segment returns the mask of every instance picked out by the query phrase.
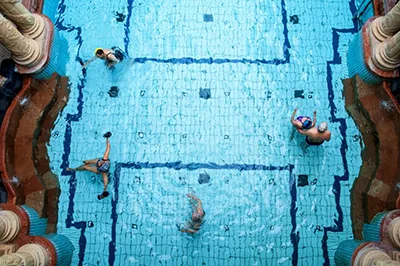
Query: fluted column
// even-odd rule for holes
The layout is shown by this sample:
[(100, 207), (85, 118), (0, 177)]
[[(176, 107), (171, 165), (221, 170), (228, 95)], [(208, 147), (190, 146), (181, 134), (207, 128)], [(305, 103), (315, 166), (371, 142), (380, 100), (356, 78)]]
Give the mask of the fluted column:
[(34, 40), (26, 37), (21, 34), (13, 24), (0, 14), (0, 43), (10, 51), (12, 55), (13, 60), (18, 64), (25, 67), (30, 67), (35, 65), (41, 61), (43, 54), (40, 50), (39, 44)]
[(400, 217), (396, 217), (398, 218), (393, 219), (390, 224), (387, 230), (388, 230), (387, 234), (388, 234), (390, 241), (391, 239), (392, 244), (398, 248), (400, 248)]
[(45, 248), (38, 244), (28, 244), (23, 246), (15, 253), (7, 255), (0, 257), (0, 266), (18, 266), (22, 265), (27, 266), (47, 266), (49, 263), (49, 254)]
[(389, 37), (392, 36), (400, 30), (400, 2), (399, 2), (391, 9), (389, 13), (382, 17), (380, 17), (376, 19), (371, 23), (370, 27), (373, 34), (378, 40), (383, 41)]
[(373, 61), (376, 66), (381, 69), (385, 71), (392, 71), (400, 66), (400, 31), (394, 35), (394, 36), (387, 40), (383, 42), (378, 44), (373, 51), (372, 56)]
[(0, 10), (2, 14), (15, 23), (22, 33), (27, 35), (32, 38), (36, 38), (43, 32), (44, 28), (44, 23), (43, 18), (39, 15), (30, 13), (20, 1), (21, 0), (0, 0)]
[(0, 210), (0, 243), (5, 243), (11, 241), (17, 236), (20, 231), (21, 226), (21, 222), (19, 216), (13, 212), (11, 211), (2, 210), (1, 212)]

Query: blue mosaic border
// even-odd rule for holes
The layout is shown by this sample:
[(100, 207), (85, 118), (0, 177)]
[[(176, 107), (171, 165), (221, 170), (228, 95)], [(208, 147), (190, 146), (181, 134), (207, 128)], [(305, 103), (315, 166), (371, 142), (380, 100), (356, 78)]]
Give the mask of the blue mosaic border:
[[(116, 224), (118, 217), (116, 210), (118, 200), (119, 178), (120, 172), (123, 167), (128, 168), (145, 168), (166, 167), (176, 169), (188, 169), (190, 170), (208, 168), (206, 169), (230, 169), (245, 170), (249, 171), (254, 170), (289, 170), (290, 174), (289, 187), (290, 185), (291, 205), (290, 211), (292, 228), (290, 236), (293, 246), (292, 265), (298, 266), (298, 245), (300, 238), (299, 232), (295, 232), (297, 225), (297, 210), (296, 206), (297, 196), (296, 183), (292, 172), (294, 165), (284, 166), (286, 167), (274, 166), (236, 164), (220, 166), (212, 163), (208, 164), (197, 164), (195, 163), (183, 165), (179, 162), (173, 163), (147, 163), (117, 163), (114, 175), (114, 189), (115, 197), (111, 200), (112, 208), (112, 240), (109, 245), (109, 264), (114, 266), (116, 246)], [(353, 19), (354, 28), (348, 29), (333, 29), (333, 38), (332, 45), (334, 53), (334, 59), (327, 62), (327, 73), (328, 97), (331, 116), (331, 122), (336, 122), (340, 123), (340, 132), (342, 137), (341, 152), (344, 169), (344, 176), (334, 176), (333, 191), (335, 197), (336, 209), (338, 213), (338, 219), (334, 220), (335, 224), (328, 227), (324, 227), (324, 233), (322, 241), (323, 256), (325, 261), (323, 265), (328, 266), (330, 265), (327, 242), (328, 238), (328, 232), (339, 232), (343, 231), (343, 213), (340, 203), (341, 181), (347, 181), (349, 178), (348, 166), (346, 156), (347, 145), (346, 140), (346, 131), (347, 127), (345, 119), (336, 117), (335, 113), (336, 107), (333, 100), (334, 96), (332, 81), (332, 72), (331, 65), (341, 64), (341, 58), (338, 52), (339, 38), (339, 33), (356, 33), (358, 28), (357, 20), (354, 16), (356, 12), (355, 0), (351, 0), (349, 4)], [(271, 64), (276, 65), (290, 63), (290, 43), (288, 39), (287, 16), (285, 1), (281, 0), (282, 20), (284, 28), (283, 32), (285, 39), (283, 49), (284, 55), (284, 59), (274, 59), (270, 60), (260, 59), (221, 59), (205, 58), (201, 59), (187, 58), (155, 59), (157, 58), (135, 58), (133, 62), (140, 63), (150, 62), (181, 64), (220, 64), (227, 63), (260, 64)], [(85, 232), (86, 228), (86, 221), (75, 222), (73, 218), (74, 208), (74, 197), (76, 189), (76, 178), (75, 173), (69, 173), (64, 170), (60, 173), (64, 176), (70, 176), (69, 203), (66, 224), (67, 228), (74, 227), (80, 230), (79, 249), (79, 261), (78, 265), (83, 265), (86, 242)], [(62, 170), (68, 167), (71, 139), (71, 122), (76, 122), (80, 120), (83, 108), (83, 90), (86, 80), (86, 72), (84, 68), (82, 71), (83, 76), (80, 80), (77, 86), (78, 92), (78, 105), (76, 114), (67, 114), (67, 126), (64, 136), (64, 148), (63, 161), (61, 166)], [(55, 23), (56, 28), (60, 31), (66, 31), (68, 32), (77, 31), (78, 51), (75, 60), (83, 64), (82, 58), (79, 55), (82, 44), (82, 32), (81, 28), (70, 25), (64, 25), (62, 16), (66, 9), (65, 0), (61, 0), (58, 9), (59, 16)], [(130, 19), (132, 12), (132, 7), (134, 0), (127, 0), (128, 8), (128, 13), (125, 25), (125, 30), (124, 47), (127, 54), (130, 41), (129, 35)]]

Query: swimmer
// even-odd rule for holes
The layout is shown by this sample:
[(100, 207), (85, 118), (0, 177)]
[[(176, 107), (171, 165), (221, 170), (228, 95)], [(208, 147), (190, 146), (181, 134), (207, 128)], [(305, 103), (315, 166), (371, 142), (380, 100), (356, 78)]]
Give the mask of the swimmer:
[(107, 67), (111, 68), (124, 59), (124, 57), (123, 53), (120, 48), (114, 47), (110, 48), (112, 49), (107, 49), (97, 48), (95, 51), (95, 56), (98, 58), (105, 60), (105, 63)]
[(315, 126), (316, 120), (316, 111), (314, 111), (314, 117), (312, 121), (311, 118), (307, 116), (298, 116), (295, 120), (294, 118), (298, 109), (296, 108), (295, 108), (290, 121), (291, 121), (292, 125), (297, 129), (300, 129), (307, 130)]
[(302, 146), (303, 152), (309, 146), (317, 146), (322, 145), (324, 141), (330, 141), (331, 137), (331, 133), (328, 129), (328, 124), (325, 122), (323, 122), (319, 124), (317, 128), (312, 128), (308, 130), (304, 130), (298, 129), (296, 130), (301, 134), (306, 136), (305, 140), (308, 145), (304, 148)]
[(108, 196), (110, 192), (107, 192), (108, 180), (108, 174), (110, 166), (110, 162), (109, 158), (110, 148), (109, 137), (111, 137), (111, 132), (108, 132), (103, 135), (106, 139), (106, 150), (102, 158), (98, 158), (90, 160), (83, 160), (84, 164), (76, 168), (66, 168), (67, 171), (88, 171), (97, 174), (101, 174), (103, 179), (104, 185), (104, 189), (102, 193), (103, 194), (98, 195), (98, 199), (100, 200)]
[(195, 233), (199, 230), (201, 225), (203, 222), (205, 215), (205, 213), (202, 207), (202, 203), (201, 200), (194, 195), (192, 194), (187, 194), (187, 197), (191, 199), (192, 211), (192, 213), (191, 220), (186, 222), (186, 225), (184, 226), (177, 225), (179, 230), (184, 233), (194, 234)]
[(296, 119), (294, 118), (298, 109), (296, 108), (295, 108), (291, 118), (290, 121), (294, 127), (291, 133), (290, 139), (291, 141), (294, 137), (295, 131), (297, 129), (302, 129), (307, 130), (315, 126), (316, 120), (316, 111), (314, 111), (314, 117), (312, 122), (311, 119), (311, 118), (307, 116), (298, 116)]

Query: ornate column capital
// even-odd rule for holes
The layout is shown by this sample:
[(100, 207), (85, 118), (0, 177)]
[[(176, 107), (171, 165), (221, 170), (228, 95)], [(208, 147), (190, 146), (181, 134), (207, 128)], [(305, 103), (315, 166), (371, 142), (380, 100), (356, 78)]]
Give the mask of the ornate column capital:
[(20, 231), (21, 226), (21, 222), (18, 215), (11, 211), (7, 211), (4, 210), (0, 211), (0, 243), (5, 243), (13, 240), (17, 236)]
[(400, 29), (400, 2), (399, 2), (391, 9), (389, 13), (382, 17), (380, 17), (374, 20), (370, 25), (372, 34), (380, 41), (383, 41), (391, 36), (392, 36), (397, 33)]
[(45, 27), (43, 19), (41, 16), (35, 14), (31, 14), (19, 0), (0, 0), (0, 11), (9, 19), (20, 29), (23, 34), (25, 34), (34, 39), (41, 35)]
[(0, 12), (0, 42), (11, 52), (13, 60), (18, 64), (22, 66), (30, 67), (36, 65), (42, 59), (43, 55), (39, 46), (38, 42), (32, 39), (26, 37), (21, 34), (14, 25), (3, 16), (2, 16)]

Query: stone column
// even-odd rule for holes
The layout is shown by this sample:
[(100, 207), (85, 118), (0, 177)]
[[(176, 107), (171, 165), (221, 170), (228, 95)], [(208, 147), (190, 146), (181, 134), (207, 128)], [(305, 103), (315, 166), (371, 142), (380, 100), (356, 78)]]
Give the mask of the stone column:
[(367, 247), (362, 249), (361, 249), (357, 255), (354, 261), (353, 266), (360, 266), (375, 265), (377, 264), (372, 264), (381, 261), (391, 261), (391, 259), (389, 255), (381, 250), (375, 247)]
[(18, 266), (22, 265), (27, 266), (47, 266), (49, 263), (49, 254), (45, 248), (38, 244), (28, 244), (23, 246), (15, 253), (7, 255), (0, 257), (0, 266)]
[(372, 53), (372, 59), (375, 65), (382, 70), (386, 71), (390, 71), (394, 70), (400, 66), (400, 32), (397, 33), (389, 39), (383, 42), (378, 44), (374, 49)]
[(35, 14), (31, 14), (19, 0), (0, 0), (0, 12), (4, 15), (9, 19), (16, 24), (23, 34), (27, 35), (32, 38), (35, 38), (41, 35), (45, 27), (43, 18), (39, 15)]
[(376, 38), (377, 39), (381, 41), (383, 41), (389, 37), (392, 36), (397, 33), (400, 29), (400, 2), (399, 2), (391, 9), (389, 13), (382, 17), (380, 17), (376, 19), (371, 23), (370, 28), (371, 26), (371, 31)]
[(2, 16), (0, 12), (0, 43), (10, 51), (12, 55), (13, 60), (18, 64), (25, 67), (30, 67), (35, 65), (39, 63), (43, 56), (43, 54), (40, 50), (39, 44), (34, 40), (26, 37), (21, 34), (14, 25), (3, 16)]
[(396, 217), (398, 218), (393, 219), (390, 224), (388, 228), (387, 227), (388, 232), (387, 233), (392, 243), (395, 247), (400, 248), (400, 217)]
[(13, 212), (11, 211), (2, 210), (1, 212), (0, 210), (0, 243), (5, 243), (11, 241), (17, 236), (20, 231), (21, 226), (21, 222), (19, 216)]

